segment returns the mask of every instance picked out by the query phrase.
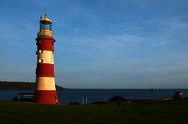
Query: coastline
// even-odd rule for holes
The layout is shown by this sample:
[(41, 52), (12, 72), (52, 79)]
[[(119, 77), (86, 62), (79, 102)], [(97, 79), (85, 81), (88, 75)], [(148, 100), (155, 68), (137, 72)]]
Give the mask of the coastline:
[[(35, 83), (33, 82), (24, 82), (18, 81), (20, 82), (12, 81), (0, 81), (0, 90), (34, 90), (35, 86)], [(56, 89), (59, 90), (64, 90), (65, 88), (61, 86), (57, 85), (56, 84)]]

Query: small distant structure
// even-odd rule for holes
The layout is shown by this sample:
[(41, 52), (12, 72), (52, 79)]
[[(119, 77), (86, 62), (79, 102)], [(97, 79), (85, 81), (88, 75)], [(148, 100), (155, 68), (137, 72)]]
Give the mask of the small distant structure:
[(35, 94), (31, 93), (21, 92), (23, 93), (18, 93), (17, 96), (15, 96), (12, 100), (12, 101), (16, 101), (29, 102), (33, 102), (33, 95)]
[(87, 97), (88, 96), (82, 98), (82, 104), (88, 104), (88, 100)]
[(184, 99), (183, 92), (179, 91), (176, 91), (173, 97), (173, 99), (181, 100)]

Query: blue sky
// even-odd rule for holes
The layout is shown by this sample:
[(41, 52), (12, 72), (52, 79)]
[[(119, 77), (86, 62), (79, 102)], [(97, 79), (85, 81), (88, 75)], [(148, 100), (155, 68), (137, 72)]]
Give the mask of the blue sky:
[(61, 85), (68, 88), (188, 88), (188, 1), (186, 0), (15, 0), (0, 0), (0, 63), (0, 80), (17, 81), (35, 81), (36, 55), (35, 37), (39, 29), (39, 17), (45, 13), (53, 20), (53, 29), (56, 40), (55, 47), (55, 71), (57, 84)]

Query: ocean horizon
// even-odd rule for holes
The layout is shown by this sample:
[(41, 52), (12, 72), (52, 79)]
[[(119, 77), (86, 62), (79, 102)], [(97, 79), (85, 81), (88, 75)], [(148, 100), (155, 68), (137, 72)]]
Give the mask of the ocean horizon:
[[(168, 98), (172, 97), (175, 93), (176, 91), (180, 91), (183, 92), (184, 96), (184, 97), (188, 97), (188, 89), (183, 89), (179, 88), (181, 89), (153, 89), (151, 92), (151, 89), (72, 89), (58, 90), (58, 98), (61, 104), (62, 103), (79, 102), (80, 104), (85, 103), (91, 103), (100, 101), (103, 102), (107, 102), (111, 97), (116, 96), (122, 96), (126, 99), (161, 99)], [(0, 100), (10, 100), (15, 97), (18, 93), (25, 92), (33, 92), (33, 90), (0, 90)]]

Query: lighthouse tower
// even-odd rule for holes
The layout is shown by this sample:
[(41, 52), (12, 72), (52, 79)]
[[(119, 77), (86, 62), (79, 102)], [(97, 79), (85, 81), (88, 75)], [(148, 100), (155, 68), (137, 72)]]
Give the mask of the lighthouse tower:
[(36, 41), (37, 49), (36, 56), (37, 54), (37, 59), (36, 78), (36, 85), (34, 93), (34, 101), (35, 103), (48, 104), (58, 104), (58, 99), (56, 91), (54, 73), (54, 44), (55, 40), (53, 36), (52, 29), (52, 22), (46, 15), (43, 17), (41, 17), (40, 22), (40, 29), (37, 35)]

